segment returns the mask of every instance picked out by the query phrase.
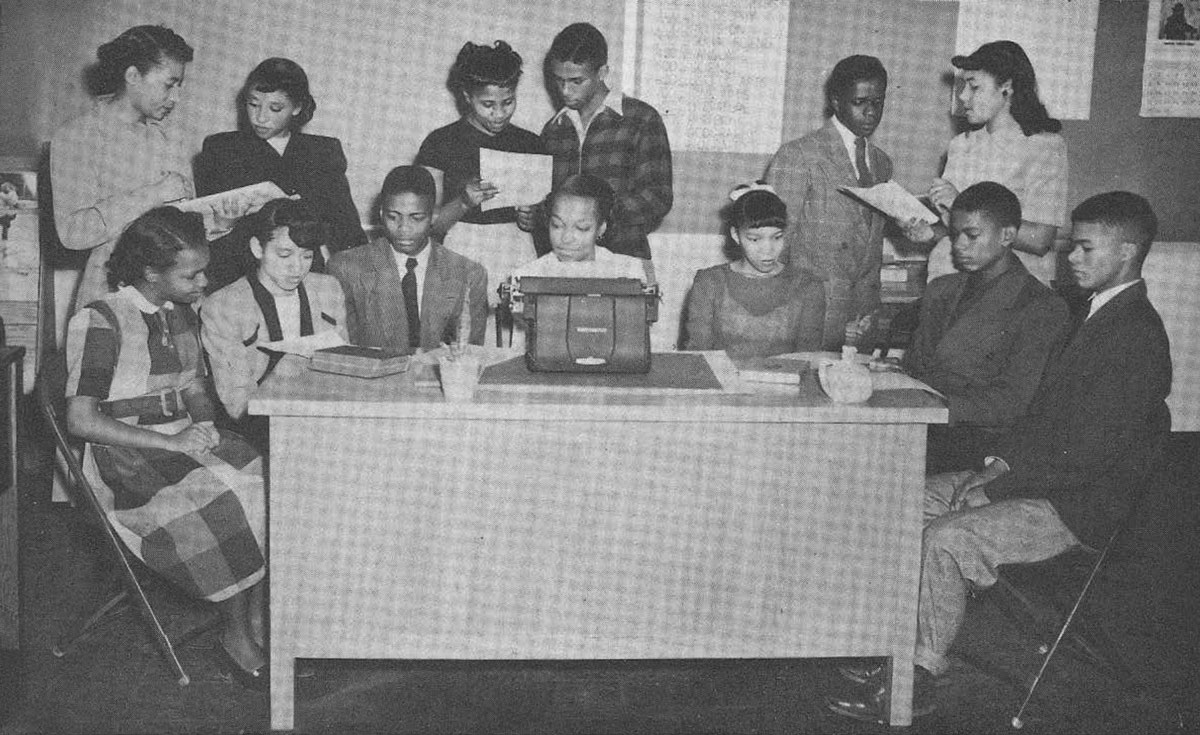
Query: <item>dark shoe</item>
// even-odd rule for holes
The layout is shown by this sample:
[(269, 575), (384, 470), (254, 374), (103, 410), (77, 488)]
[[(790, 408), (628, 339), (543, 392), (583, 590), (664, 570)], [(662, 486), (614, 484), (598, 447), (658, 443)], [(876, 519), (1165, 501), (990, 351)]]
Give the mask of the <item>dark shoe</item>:
[[(880, 675), (864, 686), (859, 694), (841, 697), (826, 696), (826, 703), (829, 709), (838, 714), (862, 721), (886, 725), (885, 714), (890, 697), (889, 685)], [(934, 678), (927, 670), (914, 666), (914, 678), (912, 708), (912, 716), (915, 718), (927, 715), (934, 711)]]
[(270, 678), (268, 665), (264, 665), (252, 671), (246, 671), (229, 653), (219, 638), (214, 649), (214, 658), (221, 673), (229, 676), (242, 687), (255, 691), (265, 692), (269, 691)]
[(841, 677), (856, 684), (865, 685), (871, 684), (881, 677), (884, 669), (884, 664), (876, 662), (872, 659), (862, 659), (854, 662), (838, 665), (835, 669)]

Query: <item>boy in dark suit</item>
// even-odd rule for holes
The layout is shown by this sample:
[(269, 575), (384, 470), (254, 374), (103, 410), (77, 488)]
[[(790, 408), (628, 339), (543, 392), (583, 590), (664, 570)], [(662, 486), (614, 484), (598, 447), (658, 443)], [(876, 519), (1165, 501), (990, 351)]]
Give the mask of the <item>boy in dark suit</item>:
[(959, 272), (931, 280), (922, 299), (918, 325), (902, 363), (907, 372), (943, 393), (948, 399), (949, 426), (930, 426), (927, 466), (929, 472), (967, 469), (983, 460), (982, 450), (1018, 417), (1025, 413), (1049, 358), (1066, 338), (1069, 327), (1068, 308), (1061, 298), (1032, 275), (1011, 251), (1021, 222), (1021, 206), (1015, 194), (996, 182), (980, 182), (964, 190), (954, 201), (950, 215), (953, 263)]
[(382, 186), (379, 215), (385, 232), (368, 245), (333, 254), (327, 270), (339, 280), (345, 294), (347, 322), (351, 344), (410, 352), (432, 349), (455, 340), (463, 307), (469, 308), (471, 344), (483, 345), (487, 315), (487, 277), (482, 265), (446, 249), (429, 235), (436, 198), (433, 176), (420, 166), (400, 166), (389, 172)]
[(848, 323), (875, 311), (880, 306), (880, 274), (885, 217), (837, 190), (839, 186), (860, 187), (886, 182), (892, 177), (892, 162), (885, 152), (869, 140), (882, 119), (888, 75), (880, 60), (873, 56), (854, 55), (837, 62), (826, 84), (827, 108), (833, 113), (822, 127), (782, 146), (769, 163), (764, 177), (787, 205), (791, 222), (787, 231), (790, 263), (813, 272), (825, 280), (827, 300), (823, 348), (834, 351), (843, 345)]
[[(914, 716), (932, 711), (933, 679), (948, 670), (947, 654), (964, 617), (968, 588), (985, 589), (995, 582), (997, 565), (1047, 560), (1079, 545), (1100, 548), (1131, 509), (1170, 430), (1170, 415), (1165, 400), (1171, 388), (1172, 372), (1168, 339), (1159, 315), (1149, 301), (1140, 270), (1157, 230), (1156, 218), (1145, 198), (1126, 192), (1111, 192), (1088, 199), (1074, 210), (1070, 267), (1080, 287), (1092, 293), (1090, 308), (1072, 338), (1048, 366), (1028, 411), (996, 444), (982, 469), (927, 477), (914, 689)], [(888, 697), (881, 674), (865, 675), (865, 689), (851, 695), (828, 698), (832, 710), (858, 719), (879, 721)], [(864, 672), (844, 671), (851, 678)]]

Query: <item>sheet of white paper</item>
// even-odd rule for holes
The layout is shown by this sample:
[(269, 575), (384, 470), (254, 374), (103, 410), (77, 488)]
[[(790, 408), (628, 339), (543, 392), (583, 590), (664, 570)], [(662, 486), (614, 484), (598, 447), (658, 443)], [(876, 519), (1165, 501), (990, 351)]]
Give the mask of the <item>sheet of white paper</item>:
[(214, 213), (226, 202), (230, 202), (230, 211), (242, 211), (242, 217), (258, 211), (267, 203), (276, 199), (288, 197), (275, 182), (265, 181), (254, 184), (202, 197), (172, 203), (171, 206), (186, 212), (198, 212), (203, 215), (206, 229), (210, 236), (225, 234), (216, 230)]
[(855, 196), (899, 222), (917, 218), (931, 224), (938, 222), (938, 217), (910, 193), (894, 181), (887, 181), (868, 188), (856, 187), (838, 187), (841, 191)]
[(902, 372), (895, 371), (883, 372), (877, 372), (871, 371), (873, 389), (877, 391), (888, 390), (911, 389), (921, 390), (945, 399), (943, 394), (924, 383)]
[(482, 203), (481, 209), (485, 211), (512, 206), (526, 206), (541, 202), (551, 192), (553, 156), (538, 154), (516, 153), (480, 148), (480, 177), (482, 181), (489, 182), (498, 189), (498, 195)]
[(311, 357), (314, 351), (347, 344), (336, 331), (325, 331), (318, 334), (270, 342), (259, 343), (259, 346), (269, 350), (300, 355), (306, 357)]
[(638, 84), (636, 88), (623, 90), (652, 104), (661, 114), (673, 150), (772, 154), (780, 146), (786, 87), (790, 13), (788, 3), (781, 0), (742, 0), (738, 2), (702, 2), (695, 0), (658, 0), (638, 3), (640, 22)]

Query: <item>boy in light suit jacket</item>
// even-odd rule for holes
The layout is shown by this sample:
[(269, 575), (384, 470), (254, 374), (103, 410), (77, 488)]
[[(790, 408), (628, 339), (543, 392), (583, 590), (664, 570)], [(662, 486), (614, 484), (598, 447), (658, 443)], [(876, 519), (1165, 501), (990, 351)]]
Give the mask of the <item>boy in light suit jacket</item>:
[(849, 324), (879, 308), (883, 231), (886, 217), (837, 190), (841, 186), (869, 186), (890, 180), (893, 165), (886, 153), (869, 141), (882, 118), (888, 74), (877, 57), (856, 55), (840, 60), (831, 72), (825, 89), (831, 116), (822, 127), (782, 146), (769, 163), (764, 177), (789, 208), (788, 257), (793, 265), (813, 272), (825, 281), (827, 302), (823, 349), (836, 351), (842, 344)]
[(436, 201), (434, 177), (420, 166), (400, 166), (388, 173), (382, 188), (379, 213), (385, 236), (375, 238), (369, 245), (333, 254), (328, 270), (341, 284), (345, 294), (350, 341), (356, 345), (371, 346), (411, 353), (418, 349), (429, 350), (456, 340), (462, 310), (467, 307), (470, 318), (469, 342), (483, 345), (487, 316), (487, 275), (482, 265), (446, 249), (429, 235)]

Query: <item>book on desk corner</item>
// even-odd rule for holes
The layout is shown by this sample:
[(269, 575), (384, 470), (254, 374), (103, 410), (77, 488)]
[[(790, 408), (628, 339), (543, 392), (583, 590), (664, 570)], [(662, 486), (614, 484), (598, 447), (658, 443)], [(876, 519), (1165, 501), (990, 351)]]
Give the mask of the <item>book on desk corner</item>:
[(309, 368), (318, 371), (365, 378), (374, 378), (408, 371), (412, 357), (404, 353), (372, 347), (349, 345), (338, 346), (314, 351)]

